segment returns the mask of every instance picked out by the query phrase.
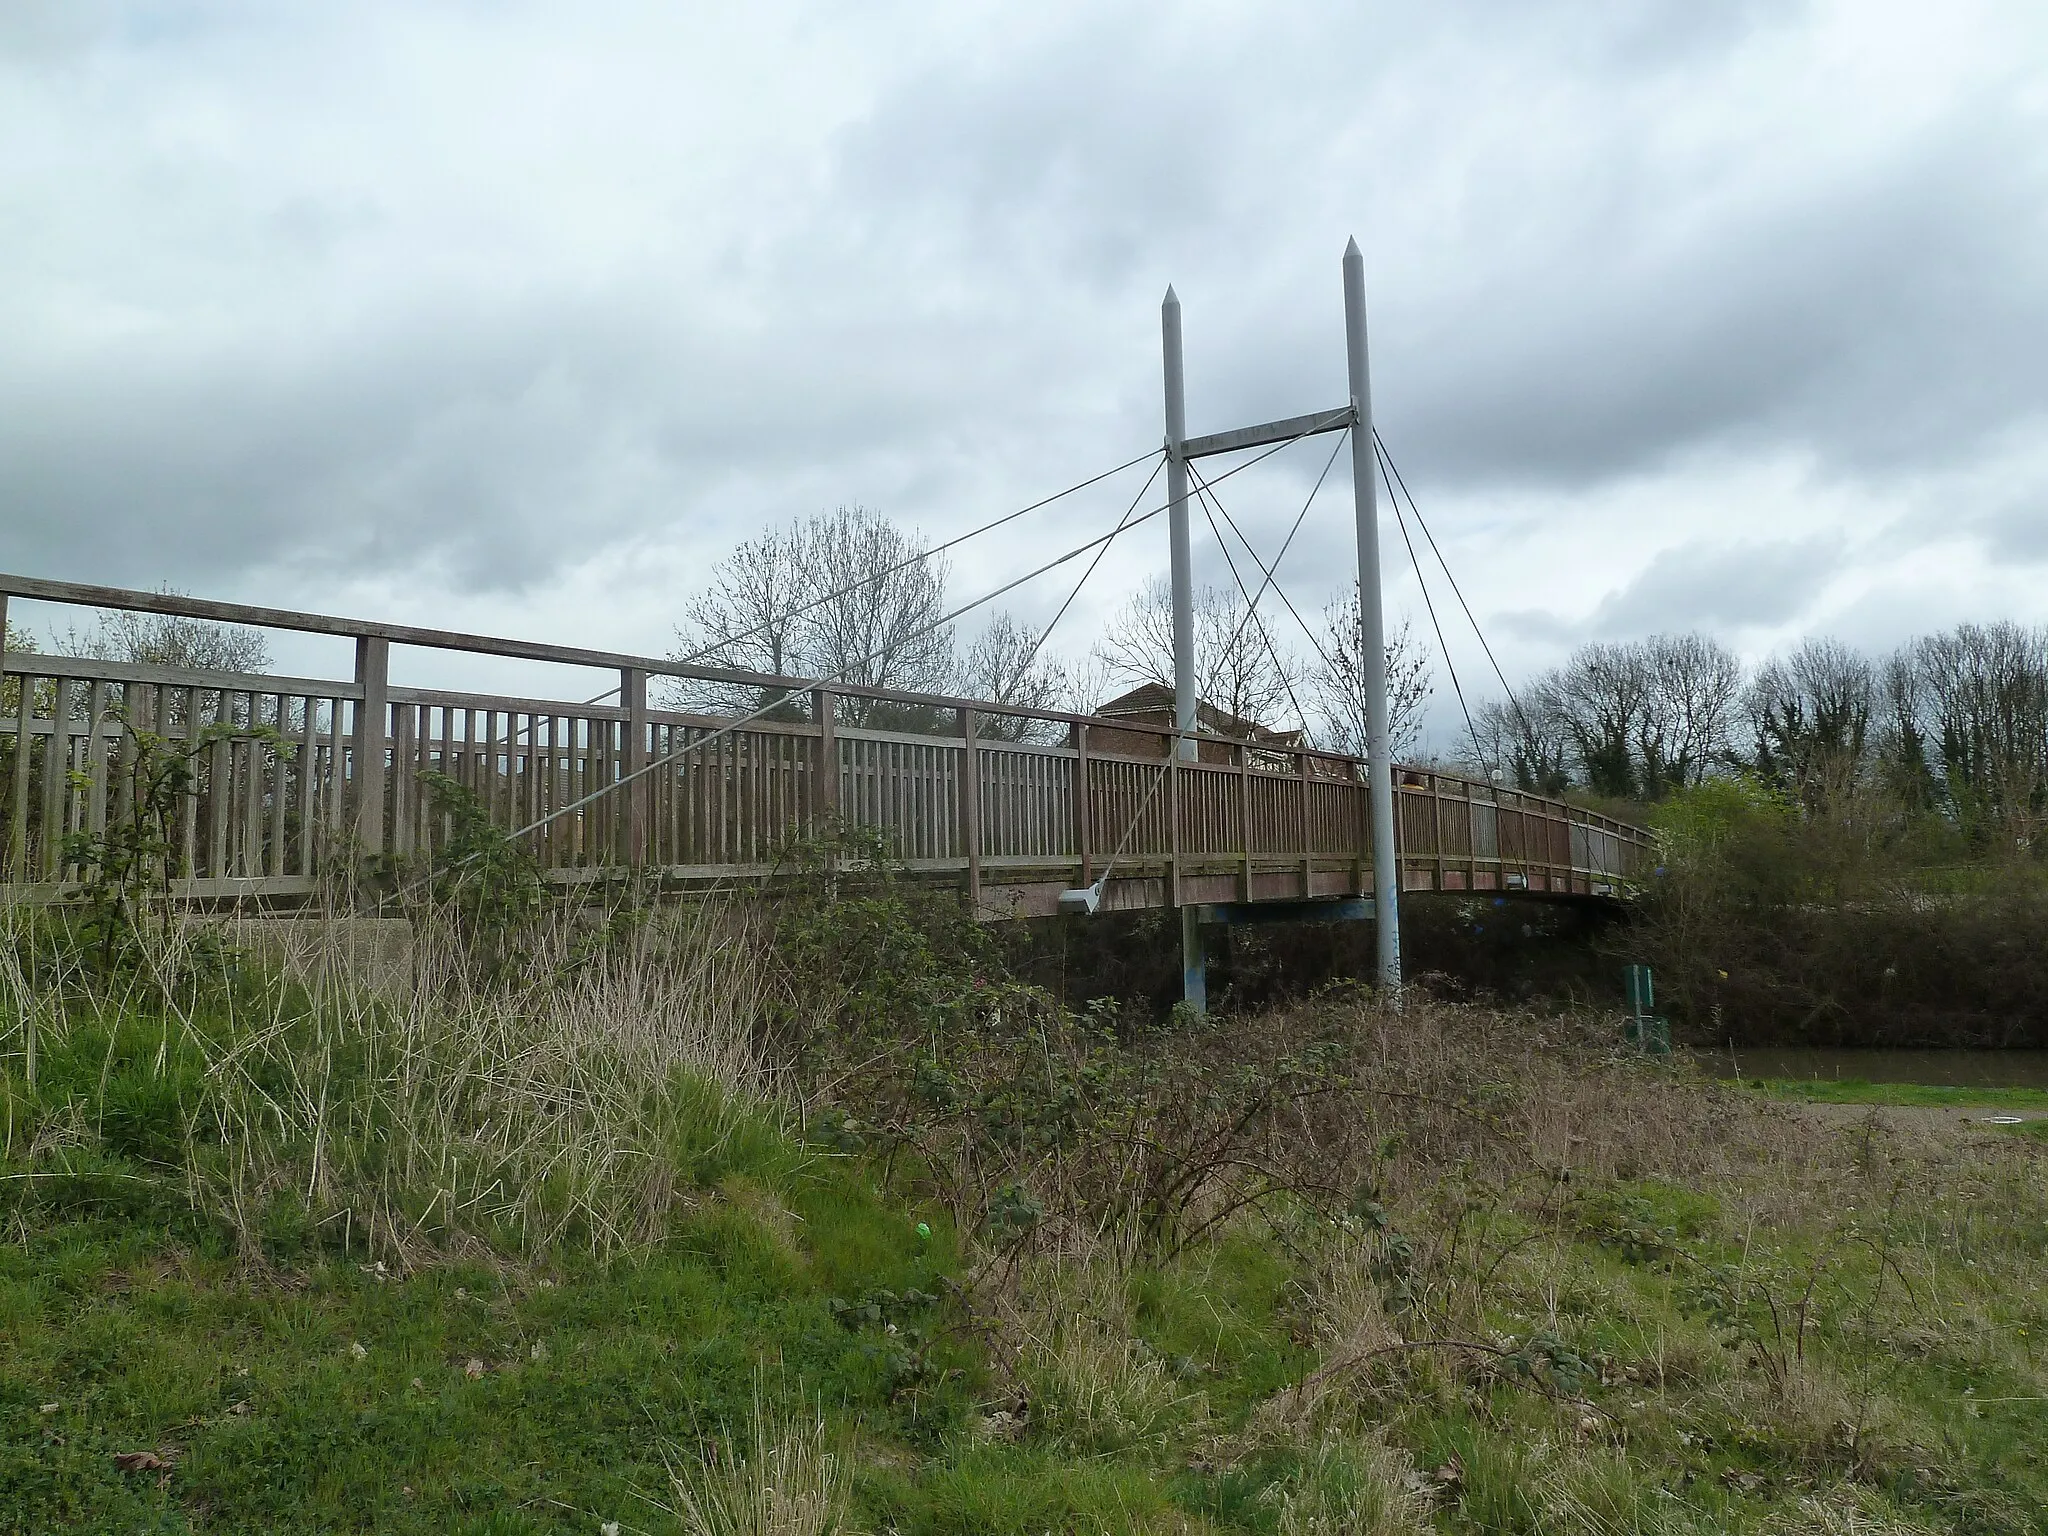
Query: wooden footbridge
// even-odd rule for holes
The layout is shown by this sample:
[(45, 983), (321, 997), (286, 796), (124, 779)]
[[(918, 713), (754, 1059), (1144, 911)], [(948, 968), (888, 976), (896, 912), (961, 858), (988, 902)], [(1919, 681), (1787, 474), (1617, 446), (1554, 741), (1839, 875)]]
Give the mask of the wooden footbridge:
[[(78, 885), (84, 848), (134, 809), (138, 762), (150, 737), (191, 766), (166, 815), (175, 896), (194, 903), (284, 905), (312, 900), (334, 876), (370, 857), (423, 868), (451, 833), (422, 782), (429, 770), (467, 785), (507, 830), (524, 830), (549, 880), (564, 888), (637, 876), (680, 890), (765, 876), (791, 838), (835, 822), (876, 832), (913, 872), (957, 883), (982, 916), (1050, 915), (1062, 893), (1100, 881), (1101, 908), (1264, 906), (1367, 896), (1375, 890), (1366, 763), (1353, 757), (1203, 735), (1191, 759), (1177, 729), (951, 698), (678, 665), (668, 660), (0, 575), (0, 619), (10, 598), (158, 613), (352, 641), (352, 675), (337, 679), (237, 674), (19, 652), (0, 653), (0, 899), (53, 901)], [(1400, 890), (1616, 897), (1650, 857), (1643, 831), (1561, 802), (1425, 767), (1395, 772), (1393, 844)], [(615, 673), (615, 704), (397, 686), (390, 671), (395, 646), (412, 672), (430, 673), (435, 654), (464, 653)], [(788, 701), (771, 717), (744, 722), (659, 707), (670, 679), (719, 683)]]

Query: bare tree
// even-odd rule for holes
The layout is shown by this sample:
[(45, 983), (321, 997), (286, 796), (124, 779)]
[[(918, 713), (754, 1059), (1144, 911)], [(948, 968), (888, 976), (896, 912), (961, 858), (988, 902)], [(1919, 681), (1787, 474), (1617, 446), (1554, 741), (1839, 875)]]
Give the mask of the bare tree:
[(1916, 640), (1904, 653), (1916, 680), (1917, 724), (1932, 747), (1940, 785), (1953, 813), (1967, 826), (2005, 823), (2039, 814), (2048, 798), (2048, 632), (2002, 622), (1988, 625), (1964, 624), (1949, 632)]
[[(69, 629), (58, 645), (67, 654), (98, 660), (130, 662), (202, 670), (254, 674), (266, 671), (273, 664), (267, 638), (259, 629), (175, 615), (117, 610), (102, 613), (91, 630)], [(164, 595), (179, 595), (166, 586)]]
[(1061, 666), (1068, 686), (1063, 707), (1077, 714), (1090, 714), (1118, 690), (1117, 674), (1096, 648), (1079, 656), (1064, 659)]
[(1639, 646), (1597, 643), (1583, 646), (1563, 665), (1547, 672), (1527, 692), (1540, 711), (1554, 718), (1570, 740), (1580, 773), (1593, 792), (1623, 798), (1634, 797), (1640, 784), (1635, 755), (1636, 736), (1648, 710), (1650, 681)]
[[(1261, 618), (1247, 615), (1242, 595), (1234, 590), (1205, 585), (1192, 595), (1197, 693), (1204, 702), (1239, 718), (1271, 726), (1284, 705), (1291, 712), (1297, 661), (1274, 642)], [(1112, 620), (1095, 649), (1113, 678), (1127, 686), (1151, 682), (1174, 686), (1171, 588), (1166, 578), (1156, 577), (1136, 592)]]
[[(926, 557), (927, 542), (919, 535), (903, 531), (877, 513), (859, 506), (841, 507), (804, 525), (797, 543), (798, 567), (803, 584), (814, 595), (835, 594), (804, 615), (804, 644), (815, 675), (878, 688), (939, 692), (950, 684), (954, 670), (954, 633), (951, 624), (942, 624), (949, 567), (944, 557)], [(858, 707), (848, 717), (858, 720)]]
[[(684, 645), (672, 658), (679, 660), (693, 653), (705, 665), (785, 676), (797, 675), (803, 664), (798, 658), (801, 619), (795, 612), (808, 595), (798, 569), (795, 531), (771, 530), (739, 546), (713, 569), (711, 585), (688, 601), (686, 626), (677, 632)], [(685, 680), (677, 684), (691, 704), (723, 698), (714, 688), (704, 691)]]
[(1932, 809), (1942, 797), (1941, 786), (1930, 762), (1924, 725), (1926, 692), (1914, 660), (1913, 647), (1904, 647), (1885, 662), (1878, 680), (1882, 716), (1875, 733), (1874, 765), (1881, 782), (1907, 811), (1917, 813)]
[(1496, 773), (1523, 792), (1559, 796), (1571, 785), (1575, 742), (1563, 718), (1540, 691), (1531, 691), (1518, 700), (1484, 700), (1473, 712), (1474, 749), (1479, 757), (1475, 767), (1490, 776)]
[(1683, 635), (1656, 635), (1641, 643), (1641, 662), (1647, 686), (1646, 707), (1636, 733), (1636, 751), (1643, 797), (1655, 800), (1671, 789), (1697, 784), (1726, 754), (1729, 732), (1742, 686), (1742, 666), (1732, 652), (1710, 637), (1695, 632)]
[[(1569, 740), (1577, 772), (1595, 793), (1623, 798), (1657, 798), (1670, 790), (1699, 782), (1726, 754), (1730, 727), (1743, 682), (1738, 659), (1715, 639), (1696, 634), (1654, 636), (1644, 641), (1593, 643), (1581, 647), (1566, 663), (1544, 674), (1526, 691), (1523, 702), (1531, 724), (1522, 734), (1531, 737), (1538, 716)], [(1541, 757), (1534, 740), (1527, 740), (1532, 763)]]
[[(1367, 694), (1359, 597), (1356, 581), (1348, 598), (1334, 599), (1325, 607), (1317, 657), (1309, 664), (1306, 689), (1318, 746), (1360, 757), (1367, 756)], [(1420, 737), (1423, 709), (1434, 687), (1428, 657), (1414, 638), (1411, 623), (1405, 617), (1385, 643), (1390, 751), (1396, 761), (1411, 753)]]
[[(950, 684), (955, 660), (952, 625), (943, 623), (948, 568), (943, 557), (924, 557), (926, 542), (868, 508), (848, 505), (747, 541), (717, 565), (707, 588), (689, 603), (674, 659), (694, 658), (706, 665), (905, 691), (941, 691)], [(672, 700), (686, 707), (724, 710), (781, 705), (777, 692), (680, 678), (670, 688)], [(842, 707), (848, 724), (868, 723), (892, 715), (864, 699), (847, 698)]]
[[(1054, 710), (1068, 708), (1073, 684), (1064, 663), (1044, 650), (1040, 635), (1005, 611), (999, 611), (970, 645), (961, 661), (958, 689), (967, 697), (1016, 708)], [(1044, 740), (1063, 734), (1057, 724), (993, 712), (983, 717), (977, 730), (995, 739)]]

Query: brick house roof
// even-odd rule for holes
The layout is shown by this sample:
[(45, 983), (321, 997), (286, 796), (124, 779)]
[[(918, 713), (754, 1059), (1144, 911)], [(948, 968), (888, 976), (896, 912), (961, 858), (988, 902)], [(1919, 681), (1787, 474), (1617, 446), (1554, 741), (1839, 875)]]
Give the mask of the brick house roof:
[[(1175, 696), (1172, 687), (1152, 680), (1097, 706), (1092, 713), (1100, 718), (1136, 720), (1147, 724), (1172, 726), (1175, 719)], [(1277, 731), (1198, 700), (1196, 713), (1198, 729), (1221, 736), (1284, 749), (1301, 745), (1301, 730)]]

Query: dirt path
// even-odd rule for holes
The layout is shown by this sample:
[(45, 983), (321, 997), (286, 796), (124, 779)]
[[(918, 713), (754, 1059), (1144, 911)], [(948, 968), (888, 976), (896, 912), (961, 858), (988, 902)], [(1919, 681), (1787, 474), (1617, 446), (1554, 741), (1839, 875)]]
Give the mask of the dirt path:
[(1918, 1105), (1885, 1105), (1797, 1102), (1798, 1110), (1823, 1124), (1834, 1126), (1860, 1124), (1872, 1116), (1888, 1129), (1917, 1135), (1951, 1137), (1970, 1132), (1991, 1132), (2012, 1124), (2048, 1121), (2048, 1108), (2024, 1109), (2002, 1109), (1979, 1106)]

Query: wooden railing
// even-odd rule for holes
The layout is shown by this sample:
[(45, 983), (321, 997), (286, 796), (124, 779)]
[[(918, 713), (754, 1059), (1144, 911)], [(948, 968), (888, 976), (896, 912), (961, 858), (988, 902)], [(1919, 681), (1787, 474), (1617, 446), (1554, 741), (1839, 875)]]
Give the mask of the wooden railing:
[[(680, 886), (766, 874), (792, 837), (834, 822), (875, 831), (912, 870), (961, 880), (979, 912), (1049, 914), (1060, 891), (1104, 875), (1108, 908), (1344, 896), (1371, 891), (1369, 810), (1362, 762), (1347, 756), (1200, 737), (1198, 761), (1181, 760), (1170, 729), (965, 700), (676, 665), (665, 660), (1, 576), (0, 618), (7, 596), (146, 611), (353, 638), (357, 665), (347, 681), (233, 674), (20, 653), (0, 654), (0, 897), (51, 900), (79, 881), (81, 848), (129, 813), (137, 756), (152, 737), (191, 763), (170, 817), (179, 895), (198, 900), (287, 901), (316, 893), (326, 876), (368, 855), (423, 862), (450, 833), (423, 776), (440, 772), (473, 790), (501, 826), (524, 829), (548, 877), (565, 885), (638, 873)], [(1404, 888), (1610, 896), (1638, 874), (1651, 846), (1641, 830), (1562, 803), (1427, 768), (1398, 771), (1396, 843)], [(617, 704), (506, 697), (392, 686), (391, 645), (617, 670)], [(745, 721), (650, 706), (650, 681), (677, 678), (783, 697), (774, 718)], [(859, 728), (884, 706), (898, 729)]]

